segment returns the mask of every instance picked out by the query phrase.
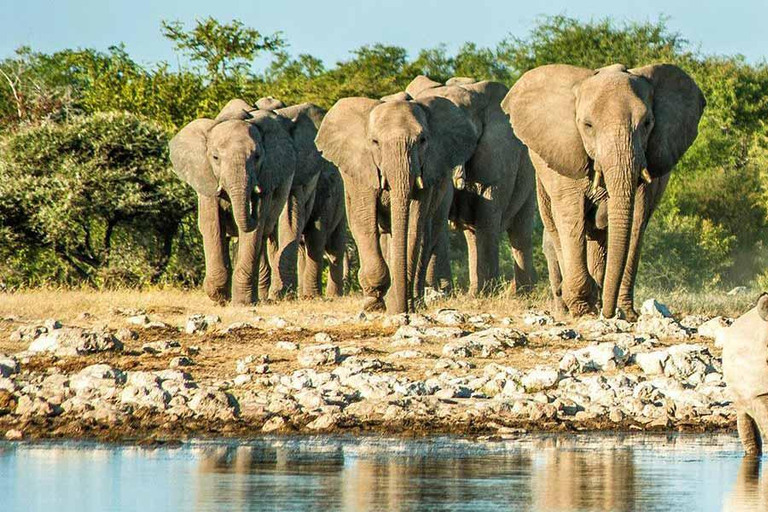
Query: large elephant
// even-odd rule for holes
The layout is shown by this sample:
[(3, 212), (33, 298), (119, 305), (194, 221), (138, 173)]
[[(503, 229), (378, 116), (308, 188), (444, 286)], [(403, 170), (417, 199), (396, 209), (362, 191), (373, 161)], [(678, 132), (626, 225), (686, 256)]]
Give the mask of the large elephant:
[(384, 99), (348, 98), (339, 101), (328, 111), (315, 140), (324, 157), (335, 164), (341, 172), (344, 183), (348, 222), (359, 251), (360, 263), (359, 280), (365, 296), (364, 309), (380, 309), (385, 306), (389, 313), (409, 312), (423, 292), (426, 261), (434, 242), (433, 231), (448, 222), (437, 218), (444, 195), (451, 185), (451, 171), (468, 160), (474, 150), (478, 134), (466, 114), (451, 101), (438, 97), (410, 100), (406, 94)]
[(760, 455), (763, 443), (768, 439), (768, 294), (762, 293), (754, 307), (740, 317), (718, 337), (722, 345), (723, 376), (729, 393), (733, 398), (736, 409), (738, 432), (747, 455)]
[[(556, 256), (557, 262), (549, 264), (562, 272), (562, 303), (575, 317), (589, 312), (601, 302), (603, 317), (614, 317), (618, 305), (629, 319), (637, 318), (633, 305), (633, 293), (643, 231), (665, 188), (670, 171), (696, 138), (699, 122), (706, 102), (695, 81), (677, 66), (662, 64), (629, 70), (618, 64), (596, 70), (557, 64), (539, 67), (524, 74), (511, 89), (502, 104), (518, 137), (528, 146), (536, 170), (539, 209), (551, 249), (548, 253)], [(560, 291), (551, 271), (553, 291), (557, 296)]]
[[(417, 100), (435, 97), (446, 98), (459, 107), (473, 124), (478, 135), (474, 152), (464, 165), (454, 170), (453, 181), (455, 189), (447, 201), (452, 225), (463, 231), (467, 244), (469, 260), (470, 295), (486, 290), (499, 276), (499, 247), (501, 234), (507, 232), (515, 262), (515, 284), (518, 290), (530, 287), (534, 281), (532, 238), (533, 223), (536, 207), (535, 174), (527, 149), (515, 135), (500, 105), (509, 89), (501, 83), (461, 77), (452, 78), (444, 85), (422, 76), (415, 78), (405, 91)], [(448, 288), (450, 281), (450, 265), (448, 259), (448, 233), (442, 229), (429, 265), (427, 282), (435, 288)]]
[(314, 207), (309, 216), (301, 237), (299, 255), (299, 295), (305, 297), (316, 297), (321, 295), (324, 257), (329, 259), (329, 273), (326, 288), (326, 297), (342, 296), (344, 287), (346, 255), (347, 224), (345, 211), (343, 182), (339, 170), (329, 163), (321, 172), (317, 185)]

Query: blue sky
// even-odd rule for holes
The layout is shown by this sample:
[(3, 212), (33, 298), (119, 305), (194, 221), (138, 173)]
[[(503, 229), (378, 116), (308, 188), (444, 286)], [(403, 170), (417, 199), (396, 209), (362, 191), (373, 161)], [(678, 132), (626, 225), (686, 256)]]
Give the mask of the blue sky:
[(669, 25), (707, 53), (724, 54), (742, 53), (751, 61), (763, 61), (768, 53), (768, 0), (514, 0), (510, 1), (472, 0), (357, 0), (229, 0), (0, 0), (6, 19), (0, 32), (0, 57), (9, 56), (19, 45), (29, 45), (38, 51), (52, 51), (64, 48), (91, 47), (103, 49), (121, 40), (133, 57), (144, 64), (164, 60), (175, 63), (172, 45), (160, 35), (160, 20), (177, 20), (188, 22), (210, 15), (226, 21), (236, 18), (266, 34), (282, 30), (293, 54), (308, 53), (320, 57), (329, 65), (348, 56), (350, 50), (364, 44), (378, 42), (394, 44), (407, 48), (412, 56), (420, 49), (446, 43), (451, 51), (465, 41), (473, 41), (483, 46), (492, 46), (509, 34), (524, 36), (539, 14), (564, 14), (584, 20), (610, 16), (623, 21), (657, 20), (661, 13), (670, 17)]

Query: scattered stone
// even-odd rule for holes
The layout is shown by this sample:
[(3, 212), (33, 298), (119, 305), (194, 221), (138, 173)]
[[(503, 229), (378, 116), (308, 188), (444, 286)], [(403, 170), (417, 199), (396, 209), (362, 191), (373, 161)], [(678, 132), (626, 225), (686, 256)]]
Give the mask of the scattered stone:
[(559, 372), (555, 369), (544, 367), (538, 367), (532, 370), (531, 370), (522, 378), (521, 382), (527, 393), (533, 393), (552, 388), (558, 383), (560, 376)]
[(391, 359), (410, 359), (427, 357), (427, 354), (419, 351), (413, 350), (403, 350), (397, 352), (391, 353), (388, 357)]
[(170, 368), (175, 368), (186, 367), (194, 365), (193, 360), (188, 357), (184, 356), (180, 356), (172, 359), (169, 364)]
[(256, 327), (248, 322), (236, 322), (229, 325), (221, 331), (222, 333), (227, 334), (244, 330), (253, 329)]
[(247, 374), (251, 373), (260, 374), (268, 373), (268, 364), (270, 360), (267, 354), (261, 355), (250, 355), (236, 361), (236, 372), (239, 374)]
[(152, 321), (147, 314), (140, 314), (139, 315), (131, 316), (126, 320), (129, 324), (144, 328), (145, 329), (163, 329), (168, 328), (168, 325), (163, 322), (159, 321)]
[(123, 344), (113, 335), (107, 331), (94, 332), (75, 327), (66, 327), (43, 334), (34, 340), (27, 349), (31, 352), (51, 352), (58, 356), (74, 356), (82, 354), (95, 353), (107, 351), (119, 351), (123, 350)]
[(556, 322), (553, 316), (548, 313), (550, 312), (542, 311), (527, 311), (523, 316), (523, 321), (525, 325), (534, 326), (555, 325)]
[(504, 357), (506, 349), (525, 345), (528, 341), (523, 333), (514, 329), (506, 327), (497, 327), (479, 331), (464, 337), (456, 341), (445, 344), (442, 351), (443, 355), (449, 357)]
[(5, 435), (5, 439), (11, 441), (17, 441), (22, 440), (23, 436), (23, 432), (21, 430), (15, 429), (10, 429), (6, 431)]
[(236, 400), (230, 395), (215, 388), (209, 387), (197, 391), (189, 402), (189, 407), (196, 415), (211, 419), (228, 420), (233, 418), (236, 414)]
[(269, 327), (277, 329), (285, 329), (289, 327), (290, 323), (286, 320), (280, 317), (271, 317), (267, 323)]
[(667, 306), (659, 302), (655, 298), (651, 298), (644, 301), (641, 307), (641, 315), (645, 315), (653, 317), (667, 318), (671, 318), (672, 316)]
[(179, 352), (181, 348), (180, 342), (173, 340), (162, 340), (160, 341), (146, 343), (142, 345), (142, 351), (153, 355), (162, 354), (168, 352)]
[(466, 316), (460, 313), (454, 309), (439, 309), (434, 316), (435, 321), (443, 325), (456, 326), (466, 323)]
[(332, 339), (331, 335), (325, 332), (319, 332), (315, 334), (314, 339), (317, 343), (327, 344), (332, 343), (333, 339)]
[(12, 332), (10, 336), (10, 341), (16, 343), (22, 342), (27, 343), (33, 341), (43, 334), (48, 332), (48, 328), (40, 325), (25, 325), (19, 327)]
[(340, 362), (341, 358), (339, 347), (331, 344), (325, 344), (321, 345), (306, 347), (298, 352), (297, 361), (304, 367), (325, 365), (336, 364)]
[(468, 370), (475, 367), (472, 363), (466, 361), (444, 358), (442, 358), (437, 360), (435, 367), (436, 370), (453, 369), (457, 369)]
[(262, 428), (262, 431), (267, 433), (276, 431), (284, 429), (286, 425), (285, 419), (279, 416), (274, 416), (265, 422)]
[(252, 381), (252, 376), (248, 374), (239, 374), (234, 378), (233, 382), (235, 386), (242, 386), (247, 383)]
[(603, 318), (597, 319), (585, 319), (579, 322), (578, 327), (578, 331), (588, 333), (590, 337), (600, 336), (608, 334), (623, 333), (630, 332), (632, 325), (627, 321), (622, 319), (616, 318), (607, 319)]
[(538, 331), (530, 334), (531, 337), (538, 337), (553, 340), (577, 340), (582, 338), (578, 332), (572, 329), (564, 327), (553, 327), (545, 331)]
[(126, 328), (122, 328), (115, 331), (114, 335), (118, 340), (124, 343), (130, 341), (138, 340), (139, 336), (137, 332), (133, 330)]
[(432, 287), (425, 287), (424, 294), (424, 301), (426, 305), (431, 305), (437, 302), (446, 298), (447, 294), (445, 292), (436, 289)]
[(297, 343), (289, 341), (278, 341), (276, 344), (276, 348), (283, 350), (285, 350), (294, 351), (299, 349), (299, 345)]
[(733, 296), (740, 295), (748, 292), (748, 288), (744, 286), (737, 286), (730, 290), (726, 295), (729, 296)]
[(185, 332), (189, 334), (200, 334), (206, 332), (211, 325), (221, 323), (221, 319), (216, 315), (210, 315), (196, 314), (189, 317), (188, 318), (185, 325)]
[(8, 377), (13, 374), (17, 373), (19, 370), (19, 365), (15, 358), (1, 354), (0, 355), (0, 377)]
[(635, 325), (635, 333), (652, 335), (660, 339), (671, 339), (682, 340), (687, 339), (690, 335), (689, 331), (684, 328), (679, 322), (672, 318), (658, 316), (642, 315)]
[(565, 354), (560, 362), (560, 369), (564, 371), (575, 372), (608, 371), (623, 367), (629, 359), (630, 354), (627, 350), (612, 342), (603, 342), (574, 351)]
[(307, 423), (307, 428), (311, 430), (327, 430), (333, 428), (337, 424), (337, 420), (336, 415), (332, 414), (325, 414), (320, 416), (308, 424)]

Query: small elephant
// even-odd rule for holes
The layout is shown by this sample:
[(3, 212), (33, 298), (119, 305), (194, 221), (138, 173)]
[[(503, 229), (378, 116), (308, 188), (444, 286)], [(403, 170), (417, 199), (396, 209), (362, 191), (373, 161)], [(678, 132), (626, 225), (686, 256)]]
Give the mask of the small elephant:
[(451, 184), (451, 171), (466, 162), (474, 150), (478, 136), (476, 129), (464, 111), (445, 98), (437, 97), (413, 99), (403, 94), (381, 100), (357, 97), (339, 100), (328, 112), (317, 135), (316, 143), (323, 156), (339, 168), (344, 182), (346, 208), (350, 229), (358, 248), (360, 260), (359, 281), (365, 295), (364, 308), (368, 310), (386, 308), (389, 313), (405, 313), (413, 310), (423, 294), (427, 260), (433, 249), (436, 231), (444, 229), (448, 219), (439, 217), (441, 203)]
[(301, 237), (299, 252), (299, 295), (303, 297), (316, 297), (321, 295), (324, 255), (329, 259), (329, 273), (326, 289), (326, 297), (342, 296), (344, 290), (347, 225), (344, 201), (344, 189), (342, 179), (338, 169), (329, 163), (321, 172), (318, 180), (314, 205)]
[(696, 138), (699, 122), (706, 104), (704, 97), (694, 80), (678, 67), (665, 64), (629, 69), (619, 64), (596, 70), (556, 64), (539, 67), (525, 73), (511, 89), (502, 104), (516, 134), (528, 146), (536, 171), (539, 209), (555, 262), (549, 261), (550, 268), (559, 267), (562, 277), (562, 290), (556, 281), (557, 273), (550, 272), (552, 289), (556, 297), (562, 292), (561, 307), (578, 316), (591, 312), (601, 303), (603, 317), (613, 317), (619, 306), (630, 321), (638, 317), (633, 304), (634, 288), (642, 238), (646, 226), (665, 189), (671, 170)]
[(756, 306), (740, 317), (718, 337), (723, 348), (722, 359), (723, 376), (729, 392), (733, 397), (737, 415), (737, 425), (740, 438), (747, 455), (760, 455), (763, 441), (768, 437), (768, 294), (764, 293), (758, 299)]
[[(251, 304), (258, 300), (258, 292), (255, 286), (261, 255), (264, 236), (273, 230), (286, 202), (296, 171), (297, 153), (290, 134), (290, 122), (271, 112), (254, 111), (244, 100), (236, 99), (230, 101), (215, 119), (202, 118), (192, 121), (179, 131), (170, 142), (170, 156), (175, 172), (196, 190), (198, 197), (198, 225), (203, 238), (206, 271), (203, 288), (211, 299), (220, 303), (230, 300), (237, 305)], [(230, 260), (229, 240), (234, 237), (238, 238), (234, 268)]]
[[(449, 218), (453, 226), (463, 231), (467, 243), (469, 259), (469, 293), (473, 295), (487, 290), (499, 276), (499, 247), (501, 233), (507, 233), (515, 262), (515, 285), (518, 290), (530, 288), (534, 281), (532, 234), (536, 207), (535, 172), (527, 150), (511, 129), (508, 117), (502, 110), (500, 104), (509, 89), (499, 82), (479, 81), (464, 77), (455, 77), (442, 84), (420, 75), (407, 88), (405, 92), (417, 100), (435, 97), (446, 98), (458, 106), (474, 126), (478, 137), (474, 151), (464, 164), (454, 169), (453, 176), (454, 189), (448, 197)], [(448, 233), (442, 229), (428, 268), (427, 282), (433, 287), (447, 291), (450, 281), (450, 263), (448, 259)]]
[[(287, 107), (280, 101), (270, 97), (259, 99), (256, 103), (257, 111), (272, 111), (282, 119), (289, 121), (287, 125), (297, 153), (297, 163), (296, 170), (287, 199), (276, 229), (266, 232), (266, 250), (262, 254), (259, 276), (259, 296), (268, 296), (272, 299), (277, 299), (297, 291), (303, 277), (297, 274), (297, 262), (304, 257), (298, 252), (302, 237), (306, 232), (315, 209), (316, 192), (321, 174), (338, 174), (338, 170), (321, 156), (314, 142), (320, 125), (325, 114), (325, 110), (313, 104), (308, 103)], [(311, 264), (304, 268), (314, 269)], [(326, 221), (333, 222), (334, 218)]]

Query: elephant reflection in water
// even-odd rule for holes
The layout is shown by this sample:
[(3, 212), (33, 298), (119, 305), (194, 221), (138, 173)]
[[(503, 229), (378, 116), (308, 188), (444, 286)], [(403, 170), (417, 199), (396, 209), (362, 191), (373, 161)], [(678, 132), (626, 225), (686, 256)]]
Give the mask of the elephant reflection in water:
[[(519, 476), (529, 474), (531, 467), (529, 455), (516, 453), (494, 458), (491, 463), (487, 457), (436, 458), (432, 456), (389, 457), (384, 461), (373, 459), (357, 459), (351, 464), (345, 464), (342, 479), (342, 492), (341, 509), (346, 511), (367, 510), (407, 510), (417, 503), (426, 510), (443, 508), (453, 504), (462, 504), (466, 507), (485, 501), (491, 496), (500, 504), (506, 505), (510, 509), (517, 509), (529, 503), (530, 490), (527, 479)], [(484, 481), (485, 486), (477, 486), (471, 482)]]
[(761, 510), (761, 511), (768, 510), (768, 474), (760, 475), (760, 458), (755, 456), (746, 456), (742, 460), (733, 489), (727, 496), (723, 504), (723, 511), (728, 512), (754, 511)]
[(545, 451), (543, 463), (534, 469), (531, 479), (533, 498), (532, 506), (535, 510), (559, 512), (582, 510), (609, 511), (627, 511), (638, 510), (635, 501), (636, 487), (636, 478), (633, 457), (630, 452), (616, 451), (597, 452), (593, 451), (584, 452), (559, 449)]

